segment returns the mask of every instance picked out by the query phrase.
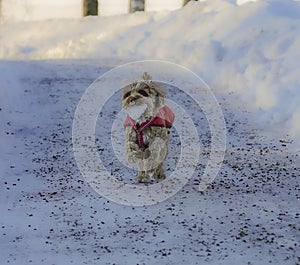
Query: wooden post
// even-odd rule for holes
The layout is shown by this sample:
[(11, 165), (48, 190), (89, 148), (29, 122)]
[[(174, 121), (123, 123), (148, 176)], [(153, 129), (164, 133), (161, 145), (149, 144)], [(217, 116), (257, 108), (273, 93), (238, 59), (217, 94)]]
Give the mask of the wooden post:
[(129, 0), (129, 12), (132, 13), (138, 11), (145, 11), (145, 0)]
[(184, 6), (191, 0), (183, 0), (183, 6)]
[(90, 15), (94, 16), (98, 15), (98, 0), (83, 0), (83, 16), (90, 16)]

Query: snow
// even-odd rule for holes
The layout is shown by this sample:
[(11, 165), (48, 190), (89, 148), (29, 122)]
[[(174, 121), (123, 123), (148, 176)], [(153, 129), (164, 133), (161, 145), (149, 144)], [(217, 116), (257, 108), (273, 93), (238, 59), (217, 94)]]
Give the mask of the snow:
[(98, 9), (98, 13), (101, 15), (105, 16), (121, 14), (127, 14), (129, 11), (129, 1), (127, 0), (116, 0), (112, 1), (106, 0), (102, 0), (99, 2)]
[[(299, 164), (300, 123), (299, 70), (300, 3), (293, 1), (240, 1), (211, 0), (190, 3), (182, 9), (170, 12), (137, 13), (110, 17), (95, 17), (27, 22), (2, 21), (0, 27), (0, 109), (1, 139), (0, 176), (1, 188), (0, 199), (1, 223), (0, 264), (237, 264), (283, 264), (294, 265), (299, 263)], [(168, 86), (168, 98), (183, 107), (192, 118), (202, 143), (200, 162), (191, 179), (176, 195), (156, 205), (139, 207), (117, 204), (97, 194), (86, 182), (76, 165), (72, 148), (72, 124), (76, 107), (85, 90), (96, 78), (122, 63), (145, 59), (167, 60), (187, 67), (203, 78), (212, 89), (224, 113), (227, 129), (227, 149), (223, 165), (211, 188), (202, 193), (198, 192), (198, 185), (208, 159), (211, 136), (207, 120), (203, 111), (198, 111), (195, 102), (175, 86)], [(127, 183), (134, 183), (134, 171), (126, 167), (117, 160), (111, 145), (110, 135), (113, 121), (120, 109), (120, 93), (110, 99), (101, 113), (96, 129), (96, 144), (101, 158), (114, 177)], [(166, 162), (169, 175), (180, 157), (180, 138), (176, 130), (172, 128), (169, 155)]]
[(239, 5), (241, 5), (245, 4), (249, 2), (255, 2), (258, 0), (238, 0), (235, 2)]
[(1, 7), (0, 11), (1, 19), (5, 20), (24, 21), (41, 20), (57, 18), (79, 18), (83, 15), (82, 4), (82, 0), (64, 0), (63, 2), (59, 0), (46, 1), (36, 0), (1, 0)]
[(156, 0), (148, 1), (145, 1), (145, 10), (148, 11), (154, 11), (171, 10), (175, 10), (181, 8), (183, 5), (184, 0), (168, 0), (162, 1)]

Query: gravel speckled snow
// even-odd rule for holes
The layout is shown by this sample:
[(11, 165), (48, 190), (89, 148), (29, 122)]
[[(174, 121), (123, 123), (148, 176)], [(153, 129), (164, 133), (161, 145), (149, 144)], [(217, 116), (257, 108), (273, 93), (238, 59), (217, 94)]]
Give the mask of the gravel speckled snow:
[[(201, 164), (188, 184), (176, 195), (156, 206), (132, 207), (115, 204), (98, 195), (87, 185), (76, 166), (72, 152), (71, 131), (73, 114), (81, 96), (92, 81), (110, 68), (95, 61), (68, 61), (1, 62), (0, 66), (2, 73), (1, 86), (5, 88), (5, 99), (1, 96), (1, 168), (1, 237), (0, 264), (7, 264), (204, 264), (285, 264), (294, 265), (300, 263), (299, 204), (299, 155), (288, 151), (290, 139), (268, 138), (247, 121), (247, 115), (243, 110), (237, 111), (228, 102), (228, 95), (216, 94), (224, 112), (228, 133), (228, 146), (224, 163), (218, 176), (210, 189), (203, 194), (198, 192), (197, 187), (203, 168)], [(118, 176), (117, 168), (108, 154), (112, 152), (102, 141), (103, 135), (98, 139), (97, 145), (102, 156), (107, 158), (107, 166)], [(210, 137), (205, 118), (198, 128), (201, 140), (209, 146)], [(114, 114), (114, 104), (118, 105), (117, 98), (107, 108), (107, 114), (102, 117), (104, 126), (109, 123)], [(167, 96), (189, 109), (189, 105), (184, 102), (187, 98), (178, 96), (171, 88)], [(176, 160), (176, 132), (171, 141), (172, 150), (170, 159)], [(193, 118), (201, 123), (201, 116), (194, 113)], [(124, 173), (123, 177), (130, 181), (131, 172)], [(204, 147), (202, 156), (208, 156)]]

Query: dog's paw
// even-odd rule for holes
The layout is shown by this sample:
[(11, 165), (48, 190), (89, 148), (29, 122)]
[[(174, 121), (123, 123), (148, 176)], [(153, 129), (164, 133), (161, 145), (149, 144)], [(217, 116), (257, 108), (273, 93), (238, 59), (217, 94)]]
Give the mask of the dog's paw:
[(136, 182), (141, 183), (149, 183), (149, 179), (148, 175), (147, 175), (144, 173), (139, 173), (136, 177)]
[(157, 180), (158, 179), (165, 179), (166, 177), (164, 169), (162, 164), (156, 168), (153, 173), (153, 178)]
[(156, 171), (155, 173), (154, 171), (153, 178), (157, 180), (158, 179), (165, 179), (166, 177), (165, 173), (162, 171)]

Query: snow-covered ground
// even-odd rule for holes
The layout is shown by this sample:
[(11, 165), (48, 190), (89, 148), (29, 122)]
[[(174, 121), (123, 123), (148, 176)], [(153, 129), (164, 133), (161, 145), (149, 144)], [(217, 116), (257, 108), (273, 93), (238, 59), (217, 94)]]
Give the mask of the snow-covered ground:
[[(300, 128), (299, 65), (300, 3), (293, 1), (260, 1), (245, 3), (232, 1), (210, 0), (191, 4), (181, 10), (170, 12), (138, 13), (120, 16), (18, 23), (4, 22), (0, 25), (0, 97), (1, 151), (0, 168), (1, 194), (1, 219), (0, 264), (235, 264), (300, 264), (299, 203), (299, 173), (300, 167), (299, 150)], [(210, 133), (204, 113), (196, 111), (192, 100), (172, 87), (168, 87), (168, 97), (186, 109), (193, 119), (204, 147), (201, 153), (201, 162), (187, 185), (173, 197), (155, 206), (131, 207), (117, 204), (104, 198), (92, 190), (84, 180), (75, 163), (72, 147), (72, 125), (75, 109), (86, 88), (99, 76), (120, 63), (146, 59), (168, 60), (186, 66), (202, 77), (212, 89), (224, 113), (227, 129), (227, 149), (223, 165), (211, 188), (203, 194), (198, 192), (198, 184), (208, 157), (207, 149), (210, 144)], [(109, 130), (120, 105), (118, 94), (111, 98), (101, 116), (96, 143), (100, 156), (114, 177), (130, 182), (133, 178), (133, 171), (119, 165), (109, 142)], [(177, 133), (173, 130), (171, 136), (171, 151), (167, 163), (171, 164), (179, 155)]]

